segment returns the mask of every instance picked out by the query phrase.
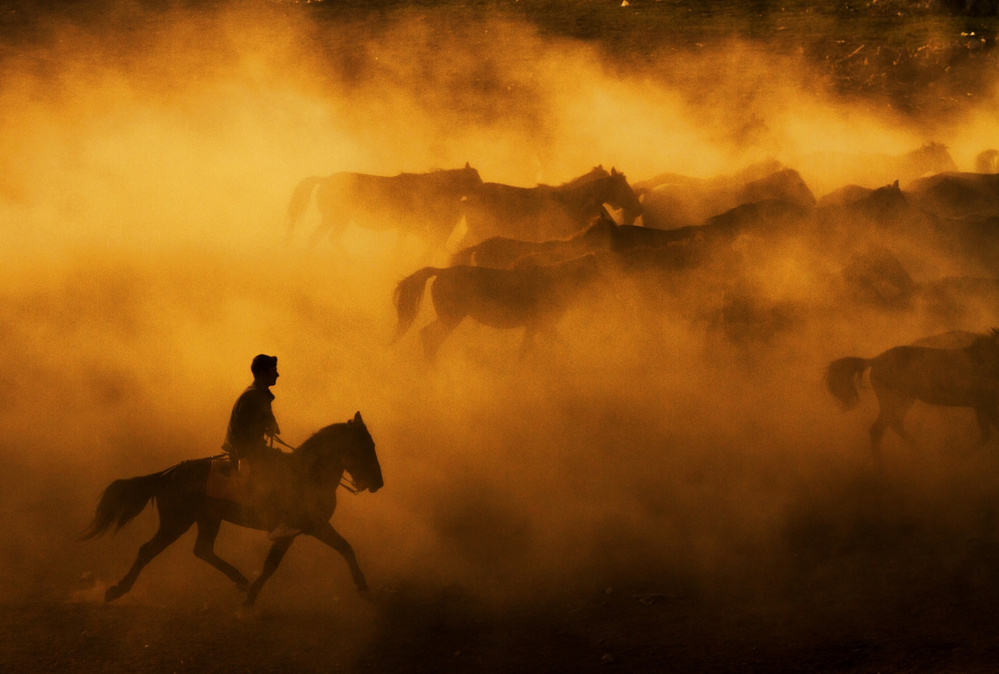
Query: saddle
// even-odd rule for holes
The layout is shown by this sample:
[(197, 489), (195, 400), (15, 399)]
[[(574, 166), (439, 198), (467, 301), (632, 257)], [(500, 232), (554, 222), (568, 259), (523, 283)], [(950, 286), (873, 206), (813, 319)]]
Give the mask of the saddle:
[(253, 505), (257, 499), (253, 498), (250, 473), (251, 469), (249, 462), (240, 459), (238, 475), (232, 475), (230, 460), (226, 457), (212, 458), (205, 490), (206, 496), (216, 499), (232, 501), (243, 505)]

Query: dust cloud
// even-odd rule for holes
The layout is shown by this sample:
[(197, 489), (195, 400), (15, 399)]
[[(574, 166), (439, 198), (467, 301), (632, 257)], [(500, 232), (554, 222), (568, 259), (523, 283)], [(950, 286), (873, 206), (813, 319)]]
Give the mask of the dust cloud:
[[(238, 4), (228, 8), (100, 4), (104, 16), (29, 17), (13, 24), (0, 78), (0, 210), (6, 254), (2, 272), (2, 421), (3, 591), (13, 596), (53, 596), (117, 581), (156, 526), (152, 509), (114, 539), (76, 543), (105, 484), (219, 452), (232, 401), (250, 380), (249, 360), (261, 351), (280, 357), (275, 411), (289, 443), (361, 411), (378, 447), (386, 485), (377, 495), (343, 496), (333, 522), (354, 547), (373, 587), (455, 586), (481, 600), (506, 605), (619, 586), (668, 593), (743, 593), (775, 602), (799, 582), (858, 583), (855, 598), (877, 584), (863, 569), (917, 550), (927, 568), (958, 566), (975, 545), (995, 540), (995, 446), (976, 451), (970, 410), (917, 407), (909, 420), (922, 451), (888, 440), (883, 475), (873, 470), (866, 431), (877, 409), (868, 390), (859, 409), (844, 416), (821, 386), (824, 366), (843, 355), (872, 356), (891, 346), (950, 329), (984, 330), (999, 320), (992, 305), (965, 309), (958, 324), (916, 311), (891, 311), (841, 299), (840, 272), (852, 254), (841, 239), (823, 249), (791, 239), (772, 246), (750, 239), (740, 271), (743, 296), (709, 272), (691, 273), (678, 296), (643, 283), (606, 288), (573, 308), (560, 324), (560, 337), (518, 360), (520, 331), (497, 331), (466, 320), (446, 341), (437, 365), (425, 363), (416, 331), (431, 319), (427, 300), (413, 332), (392, 345), (394, 284), (421, 266), (446, 260), (417, 240), (350, 227), (339, 244), (307, 242), (320, 217), (313, 206), (288, 237), (287, 203), (299, 180), (343, 171), (390, 175), (472, 165), (486, 181), (527, 186), (564, 183), (599, 164), (625, 172), (632, 184), (666, 172), (711, 179), (772, 157), (786, 164), (820, 152), (901, 154), (930, 141), (945, 143), (962, 170), (972, 170), (975, 153), (998, 144), (994, 92), (958, 118), (876, 109), (839, 94), (799, 52), (727, 38), (716, 45), (671, 48), (631, 61), (614, 59), (594, 43), (545, 33), (508, 12), (438, 13), (401, 6), (367, 14), (325, 14), (294, 3)], [(126, 602), (236, 602), (228, 581), (190, 554), (190, 532), (144, 572)], [(352, 593), (349, 577), (336, 555), (313, 541), (298, 543), (260, 601), (318, 607)], [(887, 233), (853, 245), (891, 245), (918, 283), (968, 270), (970, 264)], [(258, 570), (268, 545), (261, 534), (224, 526), (217, 551), (249, 574)], [(740, 301), (750, 318), (723, 321), (725, 301)], [(817, 198), (852, 181), (838, 175), (814, 191)]]

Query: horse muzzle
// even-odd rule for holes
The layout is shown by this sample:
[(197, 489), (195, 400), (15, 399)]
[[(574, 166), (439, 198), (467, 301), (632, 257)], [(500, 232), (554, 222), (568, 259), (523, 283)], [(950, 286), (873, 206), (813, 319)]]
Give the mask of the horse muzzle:
[(375, 494), (383, 485), (383, 481), (380, 476), (377, 476), (372, 478), (362, 478), (353, 480), (353, 486), (359, 492), (368, 491)]

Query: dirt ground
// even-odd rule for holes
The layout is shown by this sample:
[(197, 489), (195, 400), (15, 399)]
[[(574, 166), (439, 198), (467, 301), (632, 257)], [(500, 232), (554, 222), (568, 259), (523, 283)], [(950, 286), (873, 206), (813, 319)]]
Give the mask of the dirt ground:
[[(888, 437), (881, 463), (872, 456), (867, 432), (877, 406), (865, 388), (859, 409), (844, 414), (821, 385), (825, 364), (844, 355), (872, 356), (891, 346), (953, 329), (981, 331), (999, 323), (995, 305), (962, 305), (954, 323), (921, 313), (836, 302), (833, 251), (759, 248), (747, 276), (791, 310), (783, 333), (735, 342), (716, 328), (720, 294), (706, 281), (703, 302), (679, 310), (666, 292), (633, 297), (619, 288), (567, 313), (560, 340), (518, 361), (519, 335), (465, 322), (448, 340), (436, 367), (424, 363), (416, 330), (392, 345), (392, 288), (431, 258), (413, 241), (351, 229), (339, 245), (305, 243), (317, 214), (292, 233), (284, 219), (289, 195), (302, 177), (354, 169), (383, 175), (472, 164), (487, 181), (558, 184), (599, 164), (624, 170), (633, 183), (662, 172), (716, 176), (770, 154), (844, 149), (897, 153), (930, 141), (946, 142), (964, 171), (979, 150), (996, 146), (995, 16), (948, 11), (948, 3), (596, 2), (75, 2), (43, 11), (34, 2), (0, 2), (0, 195), (0, 239), (10, 253), (0, 277), (0, 546), (0, 672), (996, 672), (999, 659), (999, 442), (976, 446), (972, 412), (917, 404), (908, 420), (916, 448)], [(275, 413), (291, 442), (361, 411), (376, 442), (386, 484), (377, 494), (343, 495), (332, 523), (355, 547), (373, 597), (357, 597), (342, 559), (313, 539), (297, 541), (251, 611), (228, 580), (192, 555), (193, 531), (153, 561), (128, 595), (108, 605), (102, 599), (157, 527), (152, 507), (114, 537), (78, 541), (106, 484), (216, 453), (232, 402), (247, 383), (249, 358), (261, 351), (280, 355)], [(263, 534), (223, 525), (217, 550), (252, 579), (269, 549)], [(937, 252), (902, 249), (915, 283), (982, 268)]]

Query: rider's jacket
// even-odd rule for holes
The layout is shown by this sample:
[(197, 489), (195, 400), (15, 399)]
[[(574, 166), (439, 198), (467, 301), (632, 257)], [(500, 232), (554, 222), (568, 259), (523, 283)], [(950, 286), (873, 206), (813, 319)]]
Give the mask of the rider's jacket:
[(251, 384), (238, 398), (232, 410), (225, 440), (222, 448), (237, 459), (249, 457), (266, 447), (265, 436), (276, 434), (280, 432), (272, 410), (271, 404), (275, 397), (267, 387)]

